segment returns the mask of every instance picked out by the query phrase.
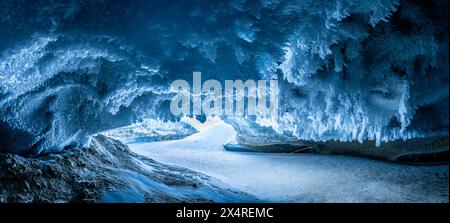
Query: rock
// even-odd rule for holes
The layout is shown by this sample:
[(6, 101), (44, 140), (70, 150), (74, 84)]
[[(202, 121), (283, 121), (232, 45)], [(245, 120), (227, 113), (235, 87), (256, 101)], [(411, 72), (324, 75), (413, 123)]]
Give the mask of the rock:
[(366, 141), (362, 143), (354, 142), (326, 141), (327, 142), (300, 140), (301, 141), (277, 142), (266, 142), (259, 144), (254, 143), (249, 144), (239, 139), (237, 144), (230, 144), (224, 145), (224, 148), (229, 151), (262, 152), (300, 153), (336, 154), (361, 156), (371, 158), (397, 162), (416, 163), (426, 163), (431, 164), (448, 163), (449, 159), (448, 150), (449, 143), (448, 136), (438, 136), (434, 137), (428, 137), (405, 140), (397, 140), (389, 142), (385, 142), (378, 146), (372, 141)]
[(37, 202), (161, 202), (206, 202), (213, 201), (217, 202), (235, 200), (240, 197), (249, 200), (255, 199), (246, 194), (228, 189), (225, 185), (218, 181), (202, 174), (183, 168), (161, 164), (151, 159), (133, 153), (122, 142), (100, 135), (93, 137), (89, 145), (84, 149), (68, 148), (60, 153), (54, 153), (36, 157), (26, 157), (10, 154), (0, 154), (0, 202), (18, 202), (22, 203)]

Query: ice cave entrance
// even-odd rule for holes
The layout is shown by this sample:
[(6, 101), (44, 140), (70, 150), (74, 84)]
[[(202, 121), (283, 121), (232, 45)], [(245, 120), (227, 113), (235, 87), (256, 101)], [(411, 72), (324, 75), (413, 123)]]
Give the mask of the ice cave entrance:
[(217, 116), (207, 116), (202, 122), (195, 118), (191, 118), (186, 116), (181, 118), (181, 122), (185, 123), (194, 128), (197, 132), (183, 138), (178, 139), (174, 140), (155, 142), (152, 144), (152, 147), (158, 147), (158, 145), (165, 147), (174, 149), (175, 148), (183, 149), (192, 150), (192, 152), (213, 151), (226, 152), (223, 145), (230, 144), (237, 144), (236, 138), (237, 134), (235, 130), (232, 125), (228, 124), (219, 117)]
[(232, 128), (232, 126), (228, 124), (225, 123), (220, 117), (216, 116), (208, 116), (206, 117), (204, 122), (199, 121), (197, 118), (193, 118), (186, 116), (185, 116), (181, 118), (181, 122), (187, 123), (188, 124), (193, 127), (200, 132), (203, 131), (219, 126), (226, 125), (231, 128)]

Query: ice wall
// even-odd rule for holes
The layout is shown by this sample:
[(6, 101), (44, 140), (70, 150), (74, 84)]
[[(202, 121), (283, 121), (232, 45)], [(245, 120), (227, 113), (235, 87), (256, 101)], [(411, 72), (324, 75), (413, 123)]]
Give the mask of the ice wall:
[(202, 71), (202, 78), (219, 80), (232, 79), (279, 79), (280, 103), (279, 119), (241, 118), (228, 118), (240, 134), (283, 139), (346, 140), (375, 140), (379, 143), (390, 140), (448, 133), (448, 0), (423, 1), (377, 0), (328, 0), (202, 1), (56, 1), (23, 1), (4, 0), (0, 5), (0, 152), (7, 152), (36, 154), (60, 150), (69, 145), (85, 145), (90, 135), (148, 118), (176, 121), (180, 118), (170, 115), (168, 86), (175, 79), (191, 80), (193, 71)]

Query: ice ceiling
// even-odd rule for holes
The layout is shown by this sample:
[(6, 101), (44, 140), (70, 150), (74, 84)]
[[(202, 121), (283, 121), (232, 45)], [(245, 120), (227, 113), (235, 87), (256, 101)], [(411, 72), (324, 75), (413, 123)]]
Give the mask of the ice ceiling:
[(241, 136), (284, 139), (339, 140), (373, 140), (378, 142), (448, 133), (448, 1), (354, 0), (327, 0), (201, 1), (47, 1), (3, 0), (0, 6), (0, 152), (37, 154), (62, 150), (66, 145), (83, 146), (92, 134), (149, 118), (175, 121), (169, 110), (169, 101), (173, 95), (168, 90), (170, 83), (177, 79), (191, 80), (193, 71), (201, 71), (204, 78), (221, 80), (230, 79), (278, 79), (280, 88), (280, 120), (263, 120), (253, 117), (227, 119)]

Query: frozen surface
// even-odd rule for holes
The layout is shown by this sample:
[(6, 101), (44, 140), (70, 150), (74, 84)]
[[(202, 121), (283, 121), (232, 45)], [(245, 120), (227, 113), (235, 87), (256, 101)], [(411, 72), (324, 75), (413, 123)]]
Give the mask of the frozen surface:
[(233, 187), (256, 196), (261, 199), (278, 202), (448, 202), (448, 165), (432, 166), (421, 166), (403, 165), (353, 157), (339, 156), (330, 156), (303, 154), (287, 154), (228, 152), (223, 149), (222, 144), (234, 141), (235, 131), (228, 125), (222, 124), (180, 140), (155, 142), (129, 145), (132, 151), (149, 157), (163, 163), (174, 164), (194, 170), (216, 178)]

